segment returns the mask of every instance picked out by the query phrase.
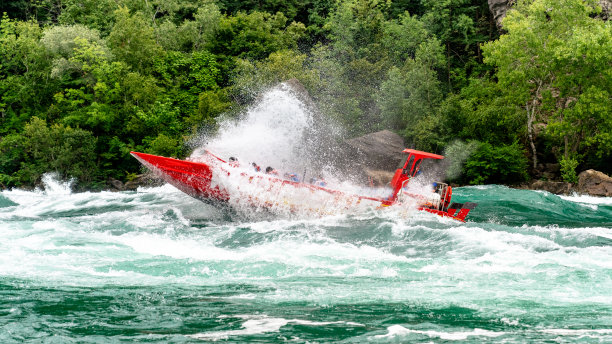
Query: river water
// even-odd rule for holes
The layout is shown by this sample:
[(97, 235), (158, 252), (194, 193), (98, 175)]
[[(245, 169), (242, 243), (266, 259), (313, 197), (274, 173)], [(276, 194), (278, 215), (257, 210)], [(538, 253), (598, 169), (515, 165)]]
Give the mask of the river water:
[[(197, 201), (168, 185), (129, 192), (72, 193), (70, 185), (46, 175), (44, 191), (0, 191), (0, 343), (197, 343), (211, 341), (277, 343), (326, 343), (555, 342), (612, 342), (612, 199), (583, 196), (562, 197), (543, 192), (511, 189), (496, 185), (454, 188), (453, 201), (479, 203), (464, 223), (409, 209), (386, 208), (321, 216), (247, 216), (235, 209), (219, 208)], [(233, 154), (243, 162), (268, 163), (280, 170), (312, 174), (313, 161), (294, 158), (324, 156), (329, 147), (316, 143), (338, 141), (329, 123), (319, 124), (289, 90), (281, 86), (264, 94), (259, 102), (236, 119), (231, 118), (221, 124), (216, 137), (203, 137), (193, 148), (208, 148), (226, 158)], [(330, 185), (347, 185), (333, 171), (321, 170)]]
[(203, 341), (246, 342), (343, 342), (347, 343), (426, 342), (612, 342), (612, 199), (583, 196), (562, 197), (543, 192), (511, 189), (500, 186), (461, 187), (454, 190), (457, 201), (474, 201), (479, 203), (465, 224), (426, 213), (376, 210), (356, 215), (338, 215), (315, 218), (236, 221), (231, 211), (219, 209), (191, 198), (169, 186), (140, 189), (136, 192), (72, 193), (67, 185), (48, 178), (46, 191), (3, 191), (0, 195), (0, 343), (95, 343), (99, 342), (198, 343)]

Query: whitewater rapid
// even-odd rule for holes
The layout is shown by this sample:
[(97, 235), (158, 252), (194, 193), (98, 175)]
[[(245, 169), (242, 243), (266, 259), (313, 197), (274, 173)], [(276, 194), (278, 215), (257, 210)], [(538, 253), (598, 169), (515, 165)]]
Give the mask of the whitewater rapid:
[[(145, 343), (258, 342), (328, 343), (449, 342), (475, 343), (576, 342), (612, 342), (612, 199), (578, 195), (558, 196), (542, 191), (517, 190), (495, 185), (454, 188), (453, 202), (478, 202), (465, 223), (423, 212), (391, 207), (350, 213), (246, 216), (231, 207), (217, 207), (198, 201), (168, 185), (121, 192), (71, 192), (71, 181), (60, 181), (47, 174), (42, 190), (0, 190), (0, 343), (141, 342)], [(218, 135), (200, 138), (192, 158), (197, 159), (200, 150), (209, 148), (224, 157), (235, 156), (243, 163), (256, 162), (287, 172), (301, 173), (316, 161), (308, 161), (331, 149), (334, 131), (317, 131), (312, 114), (283, 85), (264, 94), (259, 102), (237, 118), (221, 123)], [(360, 193), (359, 187), (334, 170), (320, 170), (330, 184)]]
[[(373, 211), (358, 215), (338, 215), (299, 219), (237, 220), (228, 212), (192, 199), (172, 187), (142, 188), (135, 192), (71, 193), (69, 185), (50, 179), (46, 191), (4, 191), (0, 193), (0, 292), (6, 297), (2, 304), (2, 342), (56, 337), (85, 342), (119, 327), (130, 333), (134, 321), (111, 320), (114, 314), (125, 314), (147, 331), (155, 333), (167, 325), (164, 314), (171, 314), (178, 322), (170, 333), (146, 336), (138, 331), (123, 340), (174, 341), (284, 341), (280, 337), (295, 337), (302, 341), (327, 341), (372, 342), (437, 340), (522, 342), (558, 339), (612, 341), (612, 247), (611, 200), (581, 196), (561, 197), (545, 193), (494, 186), (458, 188), (455, 192), (457, 199), (470, 198), (480, 203), (469, 223), (461, 223), (426, 213), (402, 214), (390, 210)], [(580, 226), (568, 216), (553, 224), (556, 214), (580, 214), (585, 222)], [(87, 307), (112, 297), (112, 309)], [(182, 300), (189, 300), (191, 312), (204, 316), (201, 320), (184, 312)], [(29, 326), (36, 321), (50, 324), (33, 332)], [(45, 307), (50, 303), (67, 311), (49, 313)], [(185, 325), (185, 318), (191, 323), (206, 322), (204, 328)], [(77, 330), (96, 323), (99, 330)]]

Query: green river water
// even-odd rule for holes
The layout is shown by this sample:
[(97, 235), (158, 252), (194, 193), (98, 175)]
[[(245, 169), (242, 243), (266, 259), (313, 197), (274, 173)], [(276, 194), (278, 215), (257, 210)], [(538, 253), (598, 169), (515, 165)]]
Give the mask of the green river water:
[(455, 189), (455, 200), (478, 202), (465, 224), (422, 212), (400, 213), (388, 208), (360, 214), (295, 219), (237, 220), (232, 214), (193, 199), (168, 186), (130, 192), (72, 193), (59, 182), (43, 191), (4, 191), (0, 193), (0, 343), (197, 343), (213, 341), (275, 343), (451, 343), (612, 342), (612, 199), (583, 196), (562, 197), (543, 192), (511, 189), (500, 186), (463, 187)]

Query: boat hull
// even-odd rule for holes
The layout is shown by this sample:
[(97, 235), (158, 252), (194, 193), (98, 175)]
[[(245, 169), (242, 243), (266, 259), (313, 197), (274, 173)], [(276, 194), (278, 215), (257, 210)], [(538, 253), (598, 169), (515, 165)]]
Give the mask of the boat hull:
[[(201, 200), (228, 203), (236, 208), (246, 208), (260, 210), (272, 210), (276, 212), (293, 214), (298, 213), (334, 214), (340, 212), (350, 211), (357, 212), (369, 209), (386, 207), (399, 203), (388, 199), (351, 194), (319, 186), (282, 179), (274, 176), (254, 172), (250, 173), (245, 170), (233, 167), (224, 161), (212, 155), (205, 157), (204, 161), (188, 161), (136, 152), (130, 152), (133, 156), (162, 179), (188, 195)], [(455, 211), (450, 212), (417, 205), (417, 210), (423, 210), (443, 217), (447, 217), (464, 222), (464, 217), (455, 216)]]
[(130, 153), (144, 165), (165, 181), (185, 193), (196, 198), (205, 200), (228, 201), (230, 196), (227, 191), (222, 189), (217, 185), (212, 185), (213, 172), (210, 164), (182, 160), (164, 157), (144, 153), (134, 152)]

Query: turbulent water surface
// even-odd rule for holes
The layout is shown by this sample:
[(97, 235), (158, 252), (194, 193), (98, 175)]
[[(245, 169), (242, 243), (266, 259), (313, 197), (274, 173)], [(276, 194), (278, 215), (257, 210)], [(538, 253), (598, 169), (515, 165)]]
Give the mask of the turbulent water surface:
[(363, 214), (244, 222), (235, 220), (231, 211), (221, 210), (188, 197), (171, 187), (141, 189), (137, 192), (70, 193), (66, 186), (49, 180), (46, 191), (3, 191), (0, 195), (0, 343), (25, 342), (188, 342), (217, 341), (240, 342), (507, 342), (612, 342), (612, 198), (561, 197), (546, 193), (493, 186), (457, 188), (455, 194), (458, 201), (471, 200), (480, 203), (465, 224), (426, 213), (376, 210)]
[[(105, 343), (109, 342), (192, 343), (212, 341), (241, 342), (343, 342), (347, 343), (424, 342), (612, 342), (612, 198), (560, 197), (544, 192), (517, 190), (497, 186), (455, 188), (453, 200), (478, 202), (466, 224), (409, 209), (371, 209), (359, 213), (318, 216), (269, 216), (263, 213), (246, 214), (240, 209), (220, 209), (188, 197), (170, 186), (140, 189), (136, 192), (71, 193), (69, 186), (46, 176), (44, 191), (0, 191), (0, 343)], [(325, 142), (338, 141), (312, 126), (312, 116), (288, 89), (280, 87), (263, 94), (262, 100), (237, 120), (223, 122), (216, 137), (203, 139), (200, 146), (226, 157), (232, 154), (244, 163), (253, 161), (270, 164), (280, 170), (314, 174), (312, 164), (297, 157), (325, 155)], [(347, 185), (330, 171), (319, 172), (333, 185)]]

